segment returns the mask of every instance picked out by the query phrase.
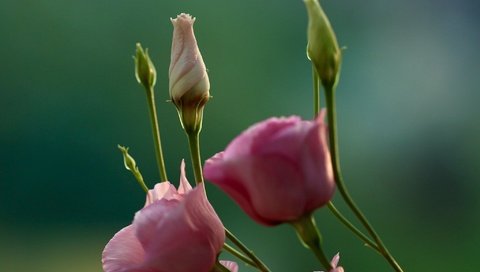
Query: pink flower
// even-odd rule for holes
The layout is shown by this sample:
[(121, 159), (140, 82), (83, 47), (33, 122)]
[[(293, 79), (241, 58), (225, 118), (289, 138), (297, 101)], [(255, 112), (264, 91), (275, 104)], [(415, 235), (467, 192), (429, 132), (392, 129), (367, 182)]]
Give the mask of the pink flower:
[(216, 258), (224, 243), (225, 237), (223, 225), (207, 199), (203, 185), (192, 188), (185, 177), (184, 166), (182, 161), (180, 184), (178, 190), (168, 182), (158, 183), (153, 189), (148, 192), (145, 207), (136, 213), (133, 223), (119, 231), (109, 242), (104, 249), (102, 257), (103, 269), (107, 272), (188, 272), (195, 271), (208, 272), (214, 265)]
[(312, 121), (303, 121), (299, 117), (277, 118), (271, 118), (256, 124), (245, 131), (231, 142), (224, 151), (207, 160), (204, 169), (204, 176), (211, 182), (217, 185), (238, 203), (247, 214), (259, 223), (267, 225), (274, 225), (294, 220), (326, 204), (333, 196), (335, 185), (326, 136), (327, 128), (323, 121), (326, 111), (322, 111), (318, 118)]

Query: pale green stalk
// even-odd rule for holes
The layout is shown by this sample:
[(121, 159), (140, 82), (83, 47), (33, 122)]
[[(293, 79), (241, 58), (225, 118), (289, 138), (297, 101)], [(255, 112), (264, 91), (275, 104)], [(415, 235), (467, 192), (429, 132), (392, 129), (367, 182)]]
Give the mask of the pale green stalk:
[(313, 103), (314, 109), (314, 118), (316, 118), (320, 110), (320, 95), (319, 82), (320, 80), (315, 67), (313, 63), (312, 64), (312, 69), (313, 87), (313, 91), (314, 105)]
[[(332, 201), (329, 201), (327, 205), (329, 209), (337, 219), (349, 229), (363, 241), (369, 246), (380, 253), (380, 252), (376, 244), (373, 242), (364, 234), (349, 221), (335, 206)], [(319, 77), (316, 71), (315, 67), (312, 62), (312, 68), (313, 88), (314, 110), (314, 119), (318, 116), (321, 108), (320, 103), (320, 94)]]
[(223, 248), (228, 252), (234, 256), (245, 262), (247, 264), (253, 267), (257, 267), (257, 266), (254, 262), (237, 250), (226, 243), (225, 242)]
[(150, 118), (152, 129), (153, 137), (155, 148), (155, 152), (157, 163), (159, 173), (161, 181), (167, 181), (168, 179), (165, 166), (162, 149), (161, 141), (160, 137), (160, 133), (157, 114), (154, 96), (154, 92), (153, 87), (147, 90), (147, 99), (149, 108)]
[(331, 158), (333, 166), (333, 170), (336, 183), (341, 195), (345, 202), (375, 241), (378, 247), (379, 251), (397, 272), (403, 272), (402, 269), (383, 243), (381, 239), (367, 219), (353, 200), (348, 191), (343, 180), (340, 168), (339, 153), (338, 149), (337, 132), (336, 110), (335, 99), (335, 84), (326, 90), (327, 113), (329, 128), (329, 138), (331, 153)]
[(336, 216), (338, 220), (342, 223), (356, 235), (361, 240), (368, 246), (380, 253), (382, 253), (381, 252), (377, 245), (368, 237), (352, 224), (334, 205), (332, 201), (329, 201), (327, 205), (331, 212)]
[(225, 232), (228, 239), (233, 243), (244, 253), (255, 263), (255, 267), (256, 267), (260, 270), (258, 271), (267, 272), (271, 272), (271, 271), (254, 253), (254, 252), (247, 247), (232, 233), (226, 228), (225, 227)]
[(187, 133), (188, 138), (189, 146), (190, 153), (193, 167), (195, 180), (196, 184), (200, 184), (200, 183), (204, 182), (202, 170), (202, 165), (200, 151), (199, 136), (200, 132), (196, 132), (192, 132), (188, 134)]

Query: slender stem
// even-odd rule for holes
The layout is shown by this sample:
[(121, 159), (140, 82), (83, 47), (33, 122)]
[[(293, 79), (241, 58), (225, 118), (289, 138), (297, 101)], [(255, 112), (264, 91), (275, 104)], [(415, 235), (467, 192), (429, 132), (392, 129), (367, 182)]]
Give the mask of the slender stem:
[(257, 266), (254, 262), (237, 250), (226, 243), (224, 243), (224, 249), (231, 254), (236, 257), (243, 261), (249, 265), (253, 267), (257, 267)]
[[(348, 220), (334, 205), (332, 201), (329, 201), (328, 206), (330, 210), (337, 218), (343, 224), (355, 234), (368, 245), (379, 252), (377, 245), (374, 243)], [(319, 77), (316, 71), (315, 67), (312, 62), (312, 68), (313, 88), (314, 110), (314, 118), (316, 118), (320, 111), (321, 106), (320, 105), (320, 94)]]
[(188, 134), (187, 133), (188, 138), (190, 153), (193, 167), (194, 171), (194, 175), (196, 184), (200, 184), (204, 181), (203, 177), (202, 166), (200, 151), (199, 136), (199, 132), (193, 132)]
[(255, 263), (255, 265), (260, 271), (265, 272), (271, 272), (271, 271), (253, 252), (253, 251), (248, 248), (232, 233), (226, 228), (225, 227), (225, 232), (228, 239), (234, 244), (244, 253)]
[(333, 202), (330, 201), (328, 204), (328, 207), (330, 210), (337, 218), (342, 223), (356, 235), (370, 247), (380, 253), (380, 250), (376, 244), (372, 241), (349, 221), (349, 220), (344, 217), (338, 209), (334, 206)]
[(397, 272), (404, 272), (385, 246), (377, 233), (367, 219), (353, 200), (345, 186), (341, 173), (340, 166), (338, 146), (337, 135), (336, 110), (335, 105), (335, 86), (331, 86), (331, 88), (326, 89), (326, 96), (328, 116), (329, 132), (329, 137), (331, 152), (331, 158), (333, 166), (333, 171), (337, 186), (342, 196), (346, 203), (358, 219), (376, 242), (380, 252)]
[(320, 94), (319, 81), (319, 77), (316, 71), (316, 69), (312, 61), (312, 69), (313, 87), (313, 91), (314, 105), (313, 103), (314, 109), (314, 118), (317, 116), (320, 111)]
[(160, 133), (157, 114), (156, 109), (154, 95), (154, 91), (152, 87), (151, 89), (147, 89), (147, 98), (149, 109), (151, 124), (152, 126), (153, 138), (155, 146), (155, 151), (157, 162), (160, 177), (162, 181), (167, 181), (168, 179), (165, 166), (164, 161), (161, 142), (160, 137)]
[(326, 269), (329, 271), (332, 269), (331, 265), (325, 255), (325, 254), (321, 248), (322, 247), (310, 246), (309, 245), (309, 249), (313, 252), (316, 257), (325, 268)]
[(148, 193), (149, 190), (144, 181), (142, 176), (139, 171), (137, 172), (132, 172), (137, 181), (145, 193)]

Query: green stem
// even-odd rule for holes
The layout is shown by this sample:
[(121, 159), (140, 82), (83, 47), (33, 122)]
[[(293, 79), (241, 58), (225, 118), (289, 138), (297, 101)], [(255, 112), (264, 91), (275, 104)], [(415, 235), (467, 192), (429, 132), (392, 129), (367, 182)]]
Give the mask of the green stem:
[(319, 81), (319, 77), (316, 71), (316, 69), (313, 63), (312, 64), (312, 70), (313, 86), (314, 110), (314, 118), (317, 116), (320, 111), (320, 94)]
[(148, 188), (145, 183), (141, 174), (139, 173), (141, 172), (132, 172), (137, 181), (143, 190), (144, 192), (148, 194), (149, 189)]
[[(341, 213), (334, 205), (332, 201), (329, 201), (328, 206), (330, 210), (337, 218), (343, 224), (355, 234), (368, 245), (374, 249), (379, 251), (377, 246), (364, 234), (357, 228), (344, 216)], [(313, 88), (314, 110), (314, 119), (318, 116), (321, 107), (320, 104), (320, 94), (319, 77), (316, 71), (315, 67), (312, 62), (312, 68)]]
[(200, 151), (199, 136), (199, 132), (194, 132), (187, 134), (188, 138), (190, 153), (193, 166), (195, 180), (196, 184), (200, 184), (204, 181), (203, 177), (202, 166)]
[(160, 137), (160, 132), (158, 123), (158, 119), (156, 109), (154, 95), (154, 91), (152, 87), (151, 89), (147, 89), (147, 98), (149, 109), (151, 124), (152, 126), (153, 138), (155, 146), (155, 151), (157, 162), (160, 177), (162, 181), (167, 181), (168, 179), (165, 166), (164, 161), (161, 142)]
[(271, 271), (253, 252), (253, 251), (248, 248), (232, 233), (226, 228), (225, 227), (225, 232), (228, 239), (234, 244), (244, 253), (255, 263), (255, 265), (260, 271), (265, 272), (271, 272)]
[(321, 248), (322, 247), (309, 246), (309, 248), (314, 254), (323, 266), (329, 271), (332, 269), (331, 265), (329, 261), (326, 257), (325, 254)]
[(334, 175), (337, 186), (345, 202), (375, 241), (381, 253), (393, 268), (398, 272), (404, 272), (385, 246), (373, 227), (355, 203), (347, 190), (341, 174), (339, 158), (337, 135), (337, 129), (335, 97), (335, 86), (332, 86), (326, 89), (326, 94), (327, 112), (329, 128), (329, 137), (331, 152), (331, 157)]
[(249, 265), (253, 267), (257, 267), (257, 265), (250, 259), (237, 250), (226, 243), (224, 243), (224, 247), (223, 248), (228, 252), (234, 256), (238, 258)]
[(314, 217), (310, 214), (290, 223), (295, 229), (299, 238), (303, 244), (313, 252), (321, 264), (329, 271), (332, 269), (331, 263), (326, 256), (321, 246), (321, 236), (316, 224)]
[(376, 244), (372, 241), (349, 221), (349, 220), (344, 217), (338, 209), (334, 206), (333, 202), (330, 201), (328, 204), (328, 207), (330, 210), (337, 218), (342, 223), (356, 235), (370, 247), (380, 253), (380, 250)]

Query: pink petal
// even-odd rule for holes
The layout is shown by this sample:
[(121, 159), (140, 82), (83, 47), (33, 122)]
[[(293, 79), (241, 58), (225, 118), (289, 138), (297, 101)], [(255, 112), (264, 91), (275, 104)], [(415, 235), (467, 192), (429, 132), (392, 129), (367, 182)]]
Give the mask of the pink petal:
[(159, 231), (162, 223), (163, 225), (170, 215), (170, 210), (174, 209), (178, 205), (180, 201), (175, 199), (168, 200), (166, 199), (160, 199), (139, 211), (135, 215), (132, 225), (135, 226), (136, 231), (135, 234), (138, 239), (146, 252), (151, 252), (158, 242), (158, 241), (151, 238), (155, 237), (156, 238), (160, 236)]
[(181, 170), (180, 177), (180, 184), (178, 188), (178, 193), (181, 194), (185, 194), (189, 191), (192, 190), (192, 187), (188, 181), (186, 177), (185, 170), (185, 163), (183, 159), (182, 158), (180, 172)]
[(328, 272), (344, 272), (344, 271), (343, 267), (339, 266), (337, 268), (338, 262), (339, 264), (340, 256), (338, 252), (332, 259), (331, 262), (331, 264), (333, 268)]
[(103, 270), (106, 272), (118, 272), (139, 271), (134, 269), (143, 262), (145, 253), (139, 241), (135, 236), (133, 227), (130, 225), (117, 232), (114, 236), (107, 244), (102, 254), (102, 258)]
[[(204, 169), (204, 176), (211, 181), (211, 183), (215, 184), (228, 194), (231, 198), (235, 200), (242, 209), (255, 220), (259, 222), (266, 221), (259, 215), (258, 215), (251, 204), (249, 192), (239, 179), (241, 175), (238, 174), (238, 169), (235, 168), (233, 164), (223, 159), (224, 152), (220, 152), (205, 162)], [(277, 222), (262, 222), (265, 224), (274, 224)]]
[(142, 267), (153, 269), (157, 271), (182, 272), (195, 271), (209, 271), (215, 261), (216, 256), (221, 249), (225, 238), (223, 226), (206, 198), (203, 186), (199, 186), (189, 192), (181, 201), (173, 199), (171, 200), (161, 199), (138, 212), (133, 223), (136, 229), (136, 234), (143, 246), (146, 256)]
[(254, 154), (281, 154), (289, 157), (293, 159), (297, 159), (300, 155), (300, 151), (304, 147), (306, 137), (316, 124), (310, 121), (303, 121), (294, 117), (288, 118), (296, 122), (291, 124), (287, 127), (285, 127), (269, 137), (267, 144), (262, 139), (258, 139), (259, 142), (259, 146)]
[(262, 148), (266, 142), (270, 142), (271, 137), (274, 137), (278, 131), (294, 125), (300, 120), (299, 117), (295, 117), (283, 118), (271, 118), (253, 125), (243, 132), (230, 143), (227, 147), (225, 151), (225, 157), (244, 155), (249, 154), (258, 150)]
[(332, 267), (335, 267), (333, 268), (337, 267), (338, 263), (340, 259), (340, 256), (338, 252), (332, 259), (331, 262)]
[[(306, 211), (311, 211), (327, 203), (333, 196), (335, 188), (335, 184), (332, 165), (329, 150), (327, 138), (327, 128), (323, 123), (319, 123), (318, 120), (306, 136), (301, 152), (299, 164), (302, 165), (303, 172), (306, 178), (305, 183), (307, 203)], [(322, 114), (320, 114), (318, 118), (321, 118)]]
[(237, 263), (232, 261), (220, 260), (220, 263), (228, 269), (231, 271), (229, 272), (238, 272), (238, 270), (239, 268)]
[[(278, 224), (283, 221), (289, 221), (297, 218), (302, 215), (305, 206), (304, 187), (297, 185), (298, 181), (303, 179), (302, 175), (299, 170), (294, 167), (296, 164), (290, 162), (287, 158), (273, 155), (271, 156), (238, 157), (233, 160), (226, 159), (222, 160), (218, 156), (213, 160), (208, 160), (205, 165), (204, 170), (205, 177), (220, 187), (236, 201), (242, 208), (249, 215), (258, 222), (267, 225), (273, 225)], [(280, 206), (278, 201), (282, 202)]]
[(145, 206), (147, 206), (158, 200), (163, 199), (172, 199), (179, 198), (175, 195), (177, 195), (177, 191), (173, 185), (169, 182), (167, 181), (165, 182), (161, 182), (156, 184), (153, 189), (149, 190), (147, 195), (146, 200)]

